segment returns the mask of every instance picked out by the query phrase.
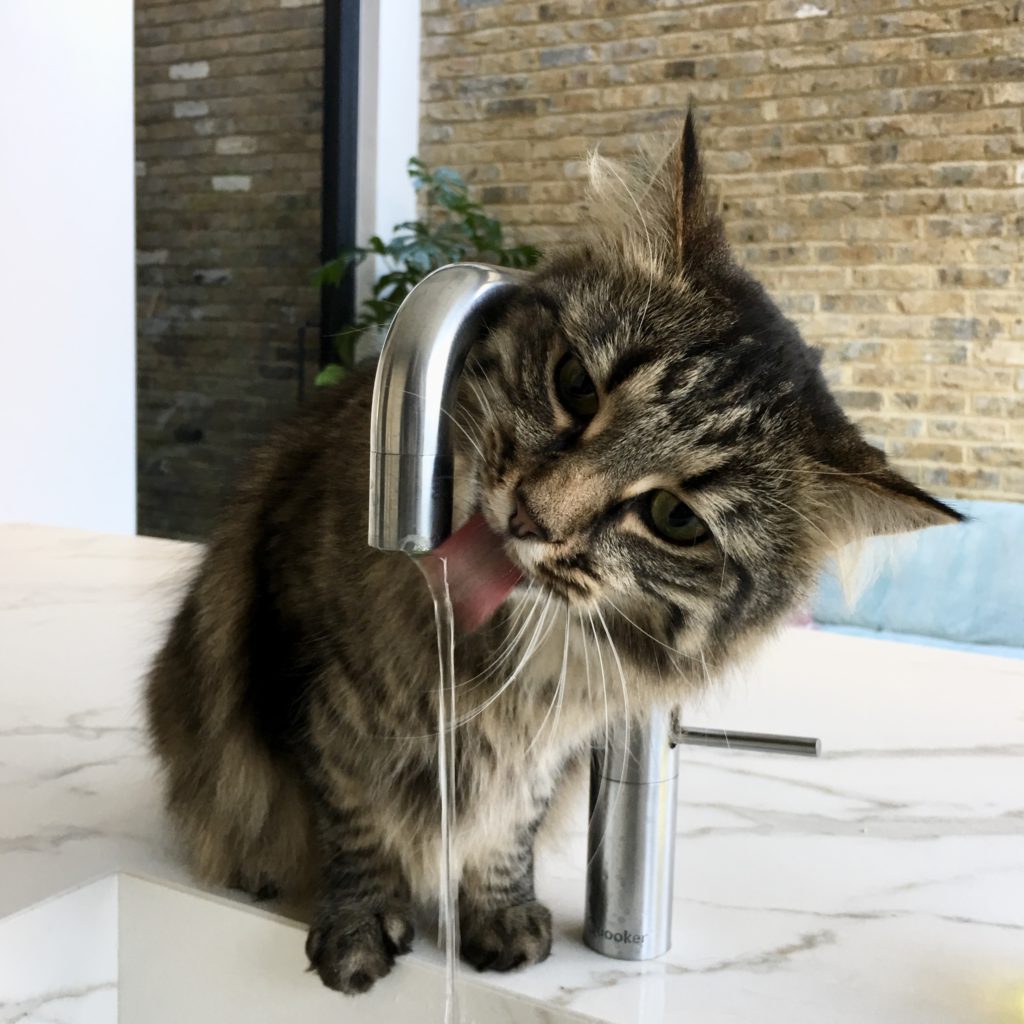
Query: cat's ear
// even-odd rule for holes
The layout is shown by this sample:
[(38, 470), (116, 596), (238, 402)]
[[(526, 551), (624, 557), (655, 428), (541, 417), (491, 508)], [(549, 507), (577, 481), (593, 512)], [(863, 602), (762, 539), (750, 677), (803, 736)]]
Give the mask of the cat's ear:
[(874, 536), (905, 533), (933, 526), (947, 525), (965, 521), (963, 515), (910, 482), (889, 466), (883, 453), (859, 439), (846, 446), (839, 457), (819, 467), (819, 487), (827, 534), (837, 546)]
[(673, 257), (678, 268), (696, 265), (706, 267), (717, 258), (721, 258), (727, 251), (723, 226), (714, 203), (707, 190), (692, 102), (687, 113), (682, 131), (669, 164), (672, 177), (671, 188), (671, 233), (673, 241)]
[(705, 181), (692, 104), (678, 139), (666, 153), (663, 143), (642, 147), (631, 159), (621, 162), (607, 159), (594, 150), (589, 158), (586, 215), (582, 228), (599, 244), (641, 262), (656, 259), (663, 269), (673, 268), (704, 275), (731, 261), (722, 224)]

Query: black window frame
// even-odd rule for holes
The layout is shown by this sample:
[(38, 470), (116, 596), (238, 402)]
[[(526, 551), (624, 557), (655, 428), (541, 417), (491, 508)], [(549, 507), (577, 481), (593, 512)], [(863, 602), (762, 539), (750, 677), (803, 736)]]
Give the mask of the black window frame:
[[(356, 246), (359, 61), (360, 0), (324, 0), (324, 23), (321, 236), (321, 263), (333, 260), (342, 250)], [(338, 286), (321, 288), (320, 346), (319, 359), (321, 367), (336, 359), (333, 337), (356, 317), (356, 286), (354, 268), (349, 268)]]

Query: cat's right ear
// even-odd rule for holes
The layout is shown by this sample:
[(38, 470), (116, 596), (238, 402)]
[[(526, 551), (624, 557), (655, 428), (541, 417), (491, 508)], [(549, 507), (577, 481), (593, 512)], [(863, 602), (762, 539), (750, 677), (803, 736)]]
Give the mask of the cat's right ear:
[(954, 509), (918, 488), (893, 471), (889, 470), (862, 476), (851, 476), (828, 479), (824, 488), (830, 508), (827, 531), (831, 536), (836, 547), (873, 536), (897, 534), (914, 531), (933, 526), (949, 525), (964, 521), (964, 517)]
[(674, 269), (702, 277), (731, 262), (722, 224), (706, 188), (694, 111), (691, 104), (679, 140), (666, 152), (664, 146), (642, 147), (634, 159), (620, 163), (600, 156), (595, 149), (589, 156), (586, 216), (583, 228), (599, 246), (643, 263), (655, 260), (659, 270)]
[(821, 528), (832, 540), (835, 547), (874, 536), (905, 533), (933, 526), (947, 525), (965, 521), (962, 514), (918, 487), (893, 469), (882, 452), (851, 432), (827, 466), (820, 466), (819, 496)]
[(674, 243), (674, 256), (677, 266), (707, 265), (709, 261), (722, 256), (727, 250), (722, 223), (707, 192), (695, 120), (694, 109), (691, 103), (686, 116), (682, 132), (674, 151), (671, 166), (673, 179), (672, 186), (672, 235)]

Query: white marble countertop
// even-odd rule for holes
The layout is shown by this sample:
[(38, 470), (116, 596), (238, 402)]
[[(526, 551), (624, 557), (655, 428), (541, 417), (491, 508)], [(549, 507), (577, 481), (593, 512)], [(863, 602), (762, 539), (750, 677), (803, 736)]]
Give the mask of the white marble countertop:
[[(826, 753), (819, 761), (692, 749), (682, 751), (673, 950), (663, 958), (638, 965), (605, 959), (581, 946), (584, 847), (582, 807), (562, 838), (539, 854), (539, 891), (556, 913), (556, 943), (550, 960), (523, 973), (486, 977), (487, 983), (613, 1022), (850, 1022), (878, 1024), (1006, 1024), (1024, 1021), (1024, 660), (791, 629), (738, 678), (689, 713), (689, 724), (819, 735)], [(187, 884), (161, 813), (154, 773), (140, 730), (140, 679), (197, 549), (186, 544), (28, 526), (0, 526), (0, 918), (49, 896), (121, 870)], [(413, 957), (435, 961), (439, 954), (421, 937)]]

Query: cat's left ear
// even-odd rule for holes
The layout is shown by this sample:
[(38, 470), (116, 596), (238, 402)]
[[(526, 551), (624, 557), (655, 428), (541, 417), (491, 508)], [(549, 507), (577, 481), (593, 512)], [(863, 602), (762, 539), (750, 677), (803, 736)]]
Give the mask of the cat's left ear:
[(874, 536), (909, 532), (933, 526), (947, 525), (965, 521), (963, 515), (907, 480), (888, 465), (883, 453), (861, 440), (851, 449), (847, 449), (836, 463), (820, 467), (819, 485), (827, 533), (837, 546)]
[(708, 266), (710, 262), (728, 254), (722, 222), (707, 191), (692, 103), (688, 110), (681, 135), (673, 153), (672, 167), (673, 177), (672, 200), (672, 235), (674, 243), (674, 256), (677, 266), (698, 265)]

